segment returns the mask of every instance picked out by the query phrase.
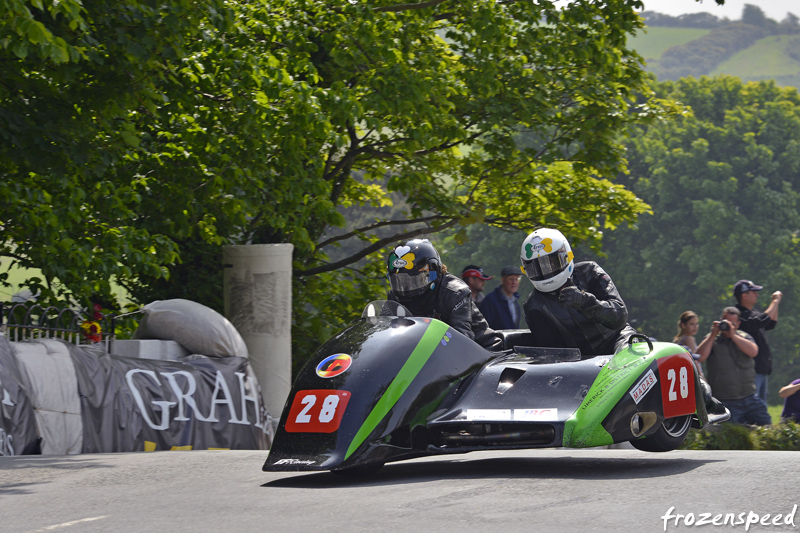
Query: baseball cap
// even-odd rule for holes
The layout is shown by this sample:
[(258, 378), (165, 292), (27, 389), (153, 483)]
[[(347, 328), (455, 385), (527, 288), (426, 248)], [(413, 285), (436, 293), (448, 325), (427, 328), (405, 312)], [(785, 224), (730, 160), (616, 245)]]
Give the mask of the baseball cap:
[(521, 267), (513, 266), (505, 266), (501, 271), (501, 276), (506, 276), (513, 275), (522, 276), (523, 274), (520, 268)]
[(492, 276), (487, 276), (484, 274), (483, 269), (477, 266), (473, 265), (469, 265), (463, 268), (462, 275), (462, 279), (465, 279), (469, 277), (476, 277), (484, 280), (488, 280), (492, 279)]
[(763, 289), (763, 287), (755, 284), (749, 280), (739, 280), (734, 286), (733, 292), (735, 297), (739, 296), (743, 293), (749, 291), (759, 291)]

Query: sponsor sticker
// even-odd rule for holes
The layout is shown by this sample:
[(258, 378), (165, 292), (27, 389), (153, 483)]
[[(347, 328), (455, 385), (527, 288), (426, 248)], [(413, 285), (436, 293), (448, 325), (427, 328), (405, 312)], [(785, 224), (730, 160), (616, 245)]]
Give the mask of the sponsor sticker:
[(314, 460), (308, 460), (294, 459), (291, 458), (287, 459), (283, 459), (279, 460), (274, 463), (276, 465), (313, 465), (317, 462)]
[(341, 353), (339, 354), (335, 354), (328, 357), (317, 365), (316, 372), (319, 377), (326, 378), (331, 378), (340, 375), (348, 369), (352, 362), (351, 355)]
[(638, 405), (644, 396), (650, 391), (657, 381), (657, 379), (651, 368), (642, 378), (630, 392), (630, 394), (636, 404)]
[(466, 416), (468, 421), (511, 421), (511, 409), (467, 409)]
[(514, 409), (513, 414), (513, 420), (518, 421), (558, 421), (558, 408), (539, 408), (537, 409)]
[(449, 340), (452, 338), (452, 333), (451, 335), (450, 331), (447, 331), (445, 335), (443, 337), (441, 341), (440, 341), (442, 345), (446, 346)]

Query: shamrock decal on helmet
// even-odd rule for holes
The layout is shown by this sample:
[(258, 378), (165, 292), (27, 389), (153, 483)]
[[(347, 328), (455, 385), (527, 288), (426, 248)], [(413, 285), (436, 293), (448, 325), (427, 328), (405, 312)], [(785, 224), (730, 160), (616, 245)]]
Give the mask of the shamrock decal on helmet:
[(543, 249), (545, 253), (549, 253), (553, 251), (552, 246), (553, 242), (551, 238), (546, 238), (542, 240), (539, 240), (538, 235), (532, 242), (528, 242), (525, 246), (526, 258), (531, 259), (533, 256), (534, 252), (536, 252), (538, 257)]
[(403, 268), (410, 270), (414, 267), (415, 254), (410, 251), (410, 247), (406, 246), (397, 246), (390, 256), (388, 261), (390, 268), (394, 268), (398, 269)]
[(552, 292), (562, 287), (573, 273), (574, 263), (574, 255), (567, 240), (560, 231), (549, 228), (540, 228), (529, 234), (523, 242), (520, 251), (520, 258), (523, 266), (523, 270), (538, 292)]

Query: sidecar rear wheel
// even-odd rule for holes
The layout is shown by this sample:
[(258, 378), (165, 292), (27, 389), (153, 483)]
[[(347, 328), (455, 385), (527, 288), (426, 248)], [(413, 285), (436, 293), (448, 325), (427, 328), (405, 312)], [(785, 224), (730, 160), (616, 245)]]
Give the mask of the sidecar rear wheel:
[(684, 415), (667, 419), (663, 422), (657, 431), (651, 435), (643, 438), (631, 440), (630, 443), (636, 448), (642, 451), (653, 452), (665, 452), (677, 449), (683, 442), (686, 438), (691, 427), (692, 421), (692, 415)]

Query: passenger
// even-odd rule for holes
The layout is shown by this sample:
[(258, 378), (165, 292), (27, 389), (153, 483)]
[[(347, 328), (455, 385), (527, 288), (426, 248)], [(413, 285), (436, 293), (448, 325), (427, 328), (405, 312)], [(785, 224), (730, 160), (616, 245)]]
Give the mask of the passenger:
[(530, 233), (521, 246), (521, 260), (526, 274), (535, 288), (524, 304), (525, 319), (535, 340), (535, 345), (547, 347), (578, 347), (584, 356), (613, 354), (625, 347), (630, 337), (637, 332), (627, 323), (628, 315), (627, 309), (611, 278), (597, 263), (588, 261), (575, 264), (573, 252), (565, 236), (559, 230), (543, 228)]
[[(525, 272), (535, 289), (524, 304), (526, 321), (537, 346), (556, 347), (578, 347), (584, 356), (615, 354), (624, 348), (636, 330), (627, 323), (628, 314), (625, 304), (608, 274), (596, 262), (580, 262), (576, 264), (569, 243), (561, 232), (554, 229), (543, 228), (530, 233), (521, 246), (521, 258)], [(712, 394), (711, 388), (701, 376), (700, 381), (707, 412), (713, 415), (725, 415), (725, 408)]]
[(414, 239), (395, 247), (388, 257), (387, 266), (391, 289), (387, 299), (403, 304), (415, 316), (433, 317), (442, 321), (487, 349), (494, 351), (502, 351), (502, 337), (490, 328), (471, 297), (471, 290), (463, 280), (447, 272), (446, 266), (441, 263), (439, 253), (427, 239)]

